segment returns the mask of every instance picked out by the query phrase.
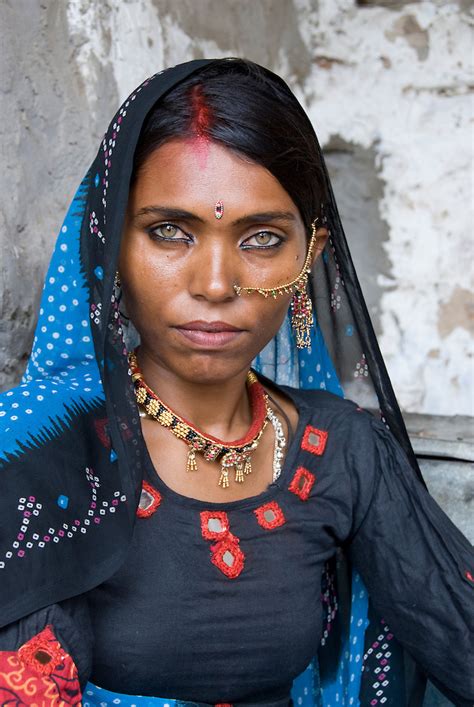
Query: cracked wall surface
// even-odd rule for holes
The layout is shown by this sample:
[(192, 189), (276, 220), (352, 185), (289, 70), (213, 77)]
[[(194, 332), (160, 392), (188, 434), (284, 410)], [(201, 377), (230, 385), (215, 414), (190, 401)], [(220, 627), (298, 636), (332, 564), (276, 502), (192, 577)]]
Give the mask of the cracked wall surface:
[(31, 344), (42, 281), (64, 211), (90, 161), (108, 121), (121, 100), (146, 76), (177, 62), (205, 56), (244, 55), (284, 75), (308, 111), (326, 154), (348, 239), (397, 395), (404, 410), (440, 414), (473, 414), (472, 363), (473, 310), (472, 287), (471, 107), (473, 79), (469, 58), (472, 45), (472, 2), (433, 0), (427, 2), (327, 0), (61, 0), (5, 0), (0, 4), (1, 106), (0, 140), (2, 155), (0, 229), (2, 261), (0, 344), (0, 384), (4, 389), (19, 379)]

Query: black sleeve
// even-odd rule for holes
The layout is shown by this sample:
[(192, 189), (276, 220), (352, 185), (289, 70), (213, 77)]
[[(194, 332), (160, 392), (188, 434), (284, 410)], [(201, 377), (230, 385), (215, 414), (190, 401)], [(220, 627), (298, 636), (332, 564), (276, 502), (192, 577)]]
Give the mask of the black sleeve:
[(349, 556), (365, 582), (375, 609), (388, 624), (394, 635), (442, 692), (457, 705), (474, 705), (474, 554), (472, 546), (441, 509), (416, 477), (403, 451), (387, 428), (365, 412), (356, 413), (359, 444), (352, 457), (351, 481), (353, 492), (353, 528), (348, 542)]
[(87, 683), (91, 671), (93, 638), (90, 622), (90, 617), (87, 602), (84, 596), (79, 596), (41, 609), (19, 620), (0, 629), (0, 651), (16, 651), (31, 639), (39, 634), (49, 625), (52, 629), (55, 637), (62, 647), (71, 657), (76, 667), (82, 691)]

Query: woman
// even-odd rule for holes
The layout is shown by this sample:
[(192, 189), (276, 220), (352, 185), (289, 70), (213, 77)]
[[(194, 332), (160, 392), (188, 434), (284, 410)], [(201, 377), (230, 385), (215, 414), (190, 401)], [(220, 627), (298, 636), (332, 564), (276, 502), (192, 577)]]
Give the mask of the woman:
[[(466, 675), (474, 565), (470, 546), (425, 491), (376, 342), (346, 244), (321, 152), (308, 119), (282, 79), (244, 60), (226, 59), (185, 63), (148, 79), (127, 99), (114, 118), (65, 219), (48, 273), (32, 355), (22, 384), (2, 397), (4, 433), (1, 552), (0, 704), (169, 704), (178, 702), (274, 705), (305, 704), (417, 705), (422, 703), (425, 674), (457, 705), (472, 704), (472, 676)], [(342, 397), (342, 392), (375, 411), (375, 416)]]

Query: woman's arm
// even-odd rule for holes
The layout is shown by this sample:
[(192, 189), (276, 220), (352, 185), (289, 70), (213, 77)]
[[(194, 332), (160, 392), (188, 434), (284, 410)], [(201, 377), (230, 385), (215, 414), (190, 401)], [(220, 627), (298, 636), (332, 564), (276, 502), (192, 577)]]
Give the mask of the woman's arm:
[(395, 636), (438, 687), (457, 705), (474, 705), (474, 614), (473, 610), (474, 588), (474, 552), (469, 542), (453, 524), (418, 480), (399, 445), (384, 425), (363, 411), (358, 414), (359, 444), (354, 456), (352, 481), (354, 505), (353, 526), (349, 542), (349, 554), (367, 586), (375, 609), (387, 623)]

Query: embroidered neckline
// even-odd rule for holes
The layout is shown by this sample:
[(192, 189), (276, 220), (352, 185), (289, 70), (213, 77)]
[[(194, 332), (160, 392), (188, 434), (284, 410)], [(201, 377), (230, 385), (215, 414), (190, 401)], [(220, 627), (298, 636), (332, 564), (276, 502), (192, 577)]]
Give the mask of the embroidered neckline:
[(311, 409), (306, 406), (300, 406), (292, 399), (298, 412), (299, 417), (293, 438), (288, 446), (286, 455), (279, 478), (268, 485), (267, 489), (256, 495), (232, 501), (213, 502), (186, 496), (170, 488), (157, 473), (145, 442), (144, 459), (144, 479), (151, 484), (162, 496), (179, 505), (191, 507), (200, 510), (230, 511), (248, 508), (256, 508), (272, 500), (280, 493), (286, 491), (294, 473), (296, 459), (301, 452), (301, 440), (308, 422)]

